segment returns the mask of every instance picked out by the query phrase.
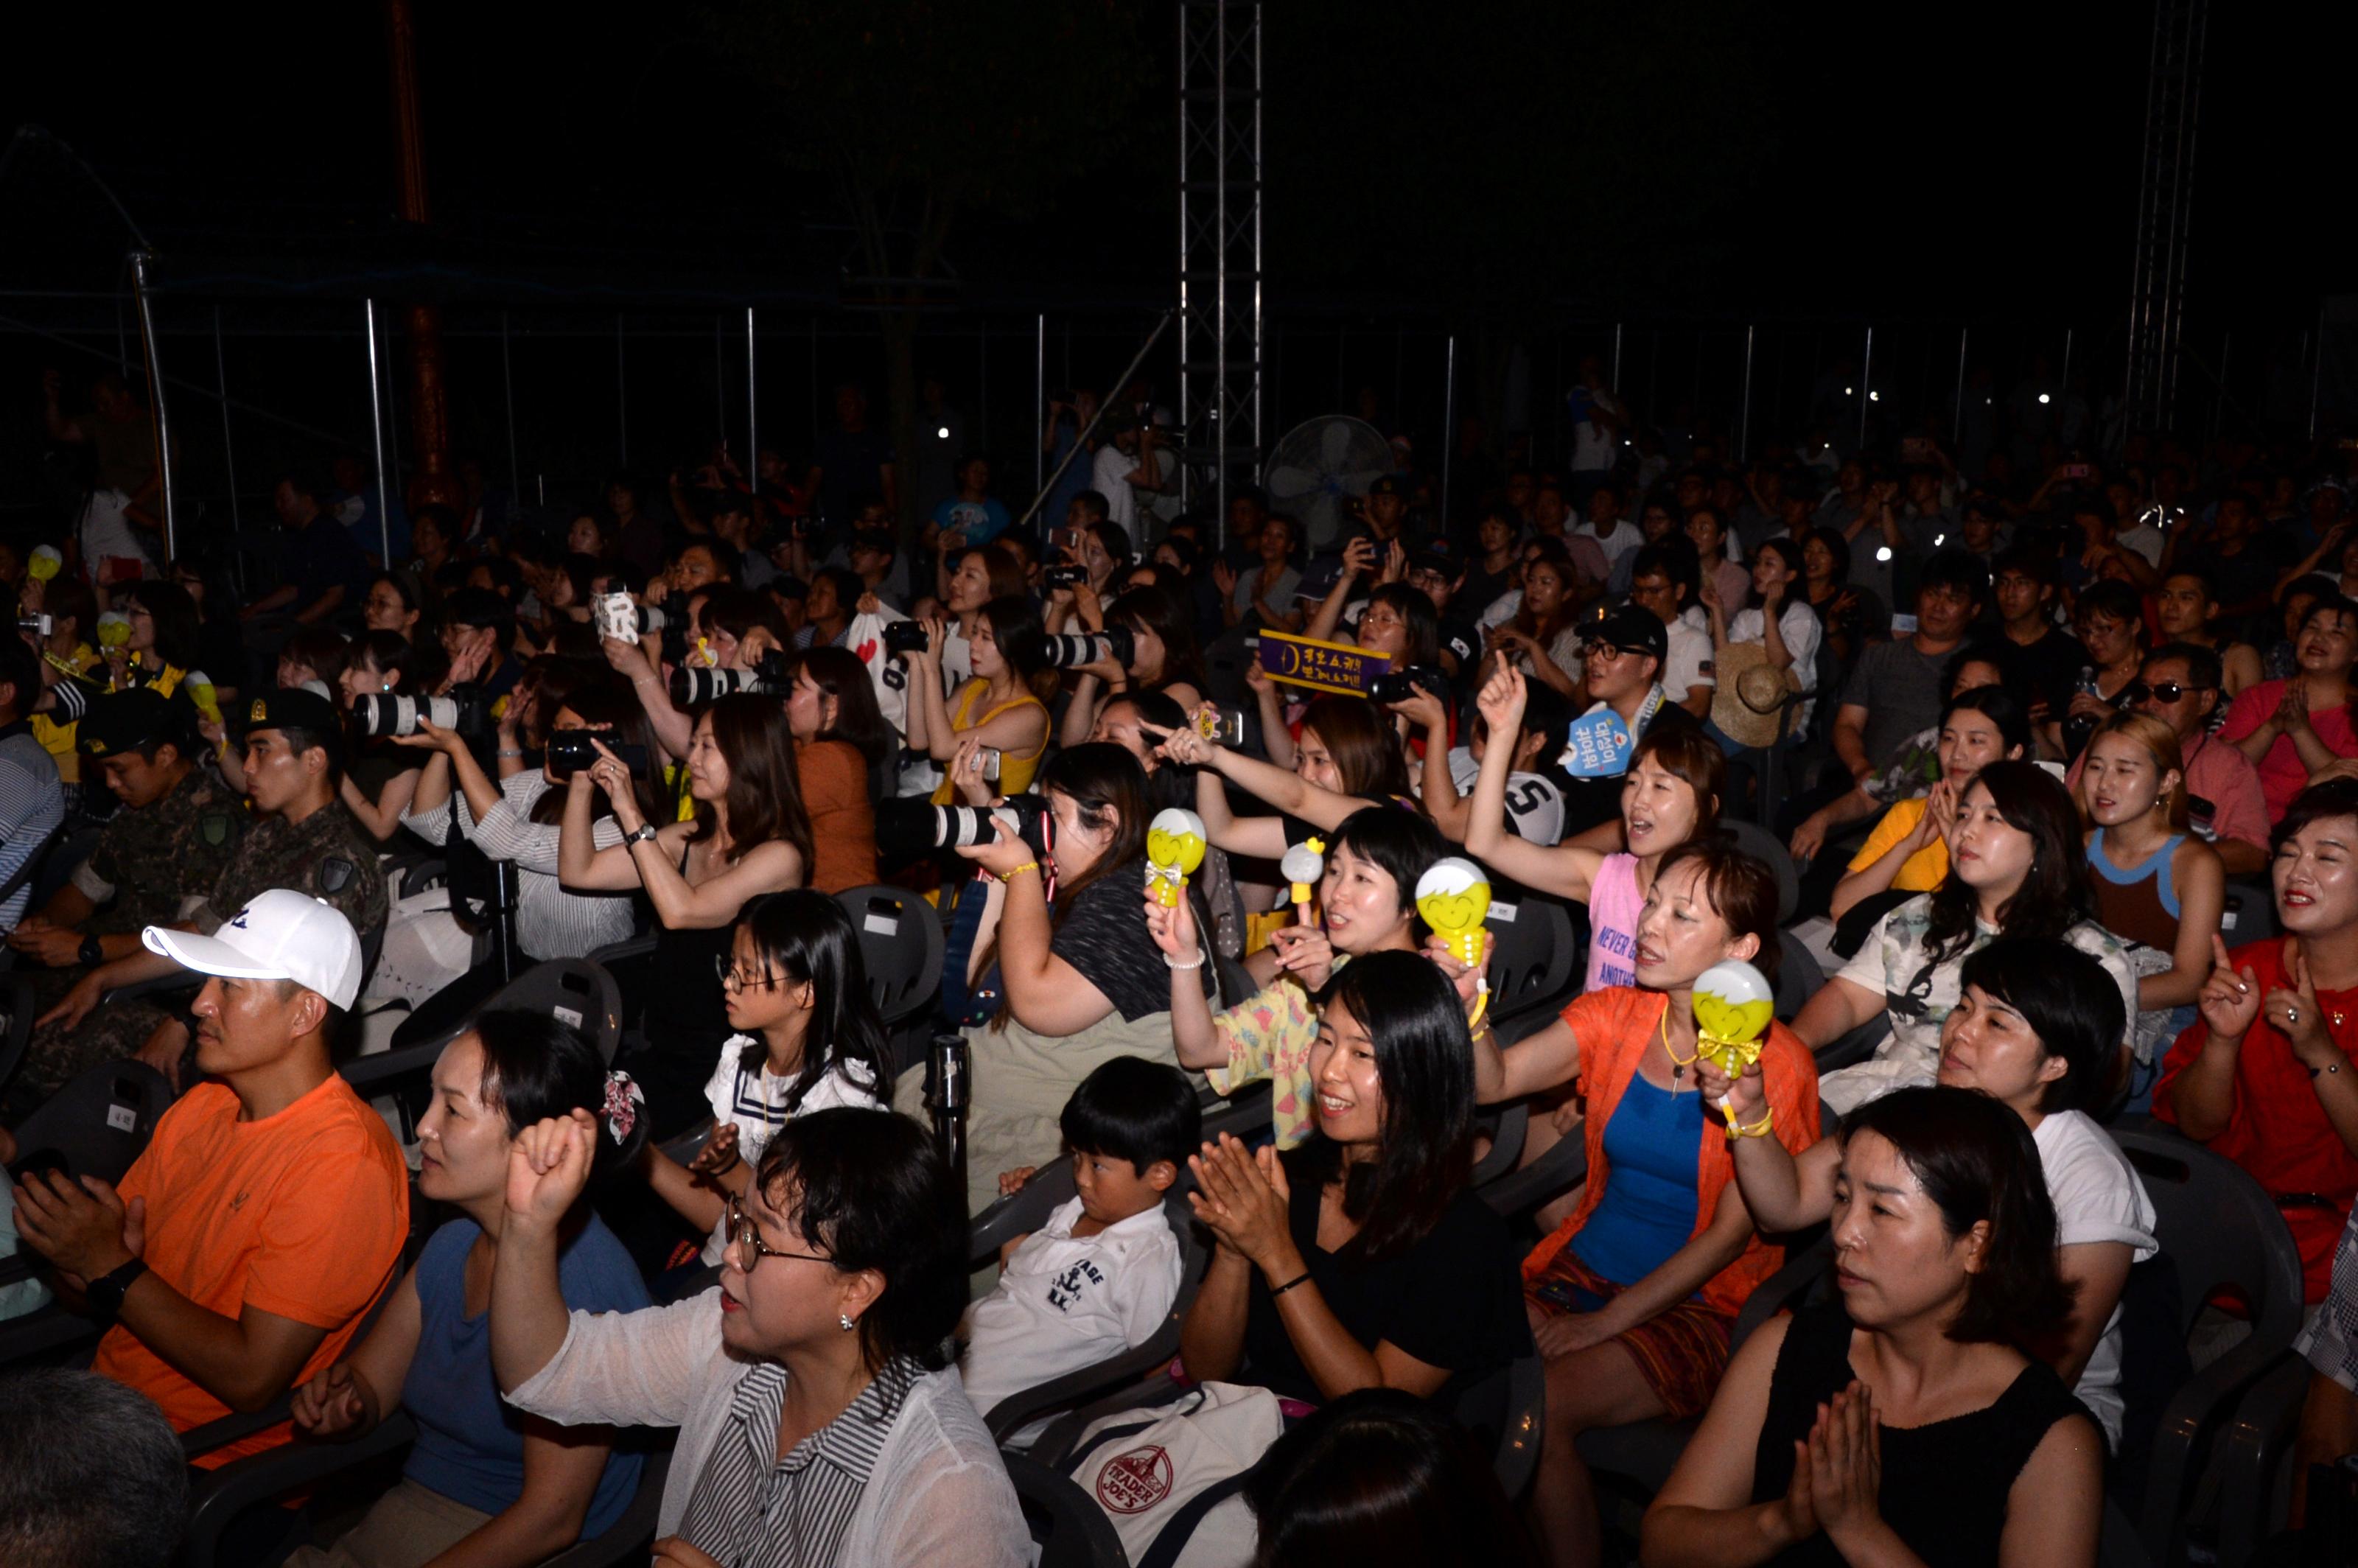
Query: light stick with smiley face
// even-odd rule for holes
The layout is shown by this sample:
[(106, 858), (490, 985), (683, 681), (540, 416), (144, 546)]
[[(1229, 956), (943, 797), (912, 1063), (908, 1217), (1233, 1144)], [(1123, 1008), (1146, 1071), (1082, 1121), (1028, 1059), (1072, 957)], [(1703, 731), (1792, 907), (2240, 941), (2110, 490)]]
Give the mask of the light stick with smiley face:
[(1314, 837), (1302, 843), (1290, 847), (1280, 861), (1281, 873), (1289, 881), (1292, 902), (1297, 910), (1297, 919), (1306, 923), (1316, 883), (1323, 878), (1325, 867), (1323, 839)]
[(1167, 909), (1175, 907), (1189, 875), (1200, 866), (1206, 853), (1206, 831), (1202, 819), (1194, 812), (1174, 806), (1161, 811), (1151, 820), (1147, 841), (1149, 874), (1159, 906)]
[[(1742, 960), (1725, 960), (1706, 969), (1693, 983), (1692, 996), (1699, 1054), (1714, 1063), (1733, 1082), (1761, 1055), (1774, 1008), (1773, 990), (1758, 968)], [(1730, 1127), (1736, 1126), (1736, 1113), (1730, 1099), (1724, 1096), (1719, 1106)]]
[[(1480, 962), (1486, 920), (1491, 899), (1491, 888), (1486, 871), (1473, 862), (1456, 856), (1438, 860), (1420, 879), (1415, 889), (1415, 906), (1427, 925), (1446, 943), (1452, 955), (1468, 966)], [(1487, 1007), (1487, 975), (1480, 982), (1480, 994), (1468, 1024), (1478, 1023)]]

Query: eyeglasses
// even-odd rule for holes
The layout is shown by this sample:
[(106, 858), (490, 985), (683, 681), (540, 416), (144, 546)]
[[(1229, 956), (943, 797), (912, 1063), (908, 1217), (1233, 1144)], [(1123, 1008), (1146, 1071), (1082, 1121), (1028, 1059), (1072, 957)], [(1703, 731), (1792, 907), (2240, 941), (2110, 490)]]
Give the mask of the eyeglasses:
[(748, 1272), (764, 1258), (777, 1258), (833, 1263), (833, 1259), (813, 1253), (794, 1251), (771, 1248), (761, 1238), (757, 1223), (745, 1210), (740, 1198), (733, 1195), (728, 1199), (726, 1213), (726, 1235), (739, 1249), (743, 1259), (742, 1271)]
[(768, 989), (781, 983), (783, 977), (773, 975), (752, 976), (736, 969), (728, 957), (715, 954), (713, 963), (716, 978), (724, 989)]
[(2175, 703), (2183, 697), (2219, 688), (2212, 687), (2169, 682), (2147, 683), (2140, 681), (2132, 683), (2124, 695), (2130, 703), (2142, 702), (2149, 697), (2165, 704)]

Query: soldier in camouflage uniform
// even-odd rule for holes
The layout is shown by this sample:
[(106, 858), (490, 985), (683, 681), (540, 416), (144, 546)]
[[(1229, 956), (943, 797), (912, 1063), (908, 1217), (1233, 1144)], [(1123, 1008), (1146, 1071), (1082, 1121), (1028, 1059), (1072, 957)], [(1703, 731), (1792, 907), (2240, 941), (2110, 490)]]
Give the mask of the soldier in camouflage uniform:
[[(187, 914), (162, 923), (209, 935), (261, 891), (287, 887), (320, 898), (343, 913), (368, 948), (381, 936), (387, 914), (386, 888), (373, 845), (338, 796), (342, 745), (341, 716), (324, 697), (300, 690), (279, 690), (252, 700), (244, 714), (244, 771), (255, 818), (212, 886)], [(173, 960), (144, 948), (89, 970), (39, 1021), (26, 1067), (38, 1056), (49, 1087), (38, 1094), (12, 1083), (0, 1119), (14, 1121), (73, 1074), (98, 1063), (135, 1054), (175, 1074), (189, 1038), (182, 1015), (144, 998), (114, 1001), (97, 1011), (99, 998), (109, 989), (181, 973)]]
[[(175, 922), (214, 886), (243, 838), (248, 819), (243, 800), (197, 762), (201, 752), (190, 705), (144, 690), (98, 697), (77, 729), (76, 741), (93, 785), (103, 781), (122, 804), (70, 880), (7, 938), (21, 961), (49, 966), (33, 973), (33, 998), (37, 1017), (59, 1004), (91, 968), (142, 951), (139, 932), (146, 925)], [(71, 1033), (54, 1029), (38, 1033), (8, 1093), (8, 1110), (21, 1113), (62, 1085), (80, 1059), (66, 1054)]]

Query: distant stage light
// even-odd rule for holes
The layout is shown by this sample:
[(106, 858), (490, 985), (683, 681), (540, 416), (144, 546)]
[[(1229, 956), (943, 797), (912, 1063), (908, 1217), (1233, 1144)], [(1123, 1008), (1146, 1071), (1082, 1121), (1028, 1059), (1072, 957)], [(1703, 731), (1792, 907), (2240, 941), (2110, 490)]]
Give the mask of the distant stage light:
[(944, 440), (950, 438), (951, 431), (947, 426), (938, 427), (936, 433), (937, 438)]
[(1887, 564), (1893, 557), (1893, 552), (1888, 544), (1878, 547), (1876, 558), (1879, 564)]
[(2050, 394), (2042, 393), (2038, 395), (2038, 401), (2041, 406), (2050, 404), (2051, 400)]

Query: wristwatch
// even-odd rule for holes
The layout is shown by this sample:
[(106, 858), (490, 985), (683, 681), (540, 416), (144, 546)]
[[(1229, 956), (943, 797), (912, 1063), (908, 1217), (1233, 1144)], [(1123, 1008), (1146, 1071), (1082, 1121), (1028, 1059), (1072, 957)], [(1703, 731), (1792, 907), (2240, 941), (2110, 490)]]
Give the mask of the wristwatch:
[(658, 835), (658, 828), (651, 822), (645, 822), (639, 827), (625, 835), (624, 843), (627, 848), (654, 839)]
[(109, 1321), (120, 1314), (129, 1287), (148, 1270), (144, 1260), (135, 1257), (113, 1271), (89, 1282), (86, 1298), (92, 1309)]
[(102, 939), (94, 934), (84, 937), (78, 949), (78, 960), (85, 967), (94, 968), (106, 961)]

